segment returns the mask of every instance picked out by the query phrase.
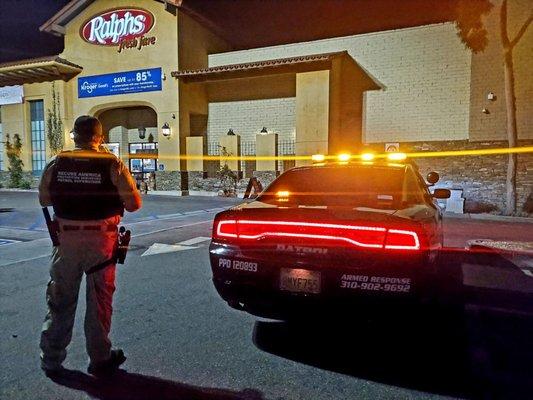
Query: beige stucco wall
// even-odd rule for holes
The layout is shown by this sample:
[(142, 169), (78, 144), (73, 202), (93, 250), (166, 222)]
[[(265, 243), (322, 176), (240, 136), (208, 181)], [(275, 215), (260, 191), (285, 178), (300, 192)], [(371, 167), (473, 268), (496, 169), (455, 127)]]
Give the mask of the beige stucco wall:
[[(159, 153), (166, 170), (179, 170), (179, 163), (173, 155), (179, 152), (179, 127), (176, 119), (171, 117), (178, 114), (178, 85), (169, 75), (178, 63), (177, 38), (177, 18), (165, 10), (164, 4), (148, 0), (115, 0), (111, 3), (105, 0), (98, 0), (90, 5), (67, 25), (65, 39), (65, 49), (61, 56), (85, 68), (79, 76), (68, 83), (68, 90), (74, 99), (72, 110), (71, 121), (78, 115), (87, 114), (96, 114), (106, 109), (136, 105), (144, 105), (152, 107), (157, 112), (157, 126), (160, 127), (166, 122), (171, 126), (173, 134), (170, 138), (160, 141)], [(87, 43), (79, 35), (80, 26), (90, 17), (111, 7), (118, 7), (122, 6), (143, 8), (149, 10), (155, 17), (155, 25), (145, 36), (157, 36), (156, 45), (146, 46), (140, 50), (134, 49), (127, 49), (118, 54), (117, 47), (100, 46)], [(162, 67), (163, 74), (166, 78), (162, 84), (163, 90), (151, 92), (77, 99), (77, 79), (81, 79), (85, 76), (156, 67)]]
[[(179, 69), (199, 69), (208, 67), (208, 53), (225, 51), (229, 50), (229, 45), (210, 31), (187, 15), (180, 12), (178, 14), (178, 35)], [(179, 91), (179, 135), (181, 148), (186, 147), (186, 138), (191, 135), (191, 114), (208, 115), (208, 100), (206, 88), (202, 85), (187, 84), (177, 80)], [(181, 161), (181, 170), (187, 170), (187, 162)]]
[[(317, 71), (302, 73), (298, 73), (296, 77), (296, 135), (295, 150), (297, 155), (328, 154), (329, 100), (329, 79), (330, 71)], [(300, 161), (297, 161), (297, 166), (304, 163)]]
[[(210, 55), (210, 66), (345, 50), (383, 86), (383, 90), (367, 92), (365, 98), (363, 127), (366, 140), (371, 142), (388, 141), (408, 141), (464, 139), (468, 137), (471, 52), (464, 48), (457, 36), (455, 26), (451, 23), (418, 27), (280, 46)], [(230, 126), (233, 119), (240, 120), (239, 112), (226, 104), (210, 104), (210, 117), (220, 122), (220, 128), (210, 123), (209, 135), (213, 136)], [(249, 116), (247, 126), (241, 126), (240, 131), (244, 136), (261, 126), (270, 123), (261, 117), (266, 113), (262, 102), (255, 102), (253, 111)], [(289, 115), (286, 101), (281, 101), (275, 106), (268, 101), (268, 114)], [(278, 120), (276, 124), (282, 126), (287, 122)]]
[[(164, 164), (165, 172), (185, 169), (184, 163), (176, 156), (185, 151), (185, 138), (190, 132), (189, 114), (207, 114), (207, 99), (204, 91), (199, 88), (189, 88), (171, 77), (171, 72), (180, 68), (200, 68), (208, 66), (208, 53), (225, 51), (229, 50), (229, 45), (194, 20), (180, 12), (175, 15), (166, 11), (164, 3), (151, 0), (96, 0), (66, 25), (65, 50), (60, 56), (83, 67), (82, 73), (67, 83), (59, 82), (57, 85), (61, 95), (67, 149), (73, 145), (68, 135), (76, 117), (83, 114), (98, 115), (104, 111), (115, 108), (137, 106), (149, 106), (157, 113), (157, 127), (161, 127), (164, 123), (168, 123), (173, 131), (170, 138), (161, 138), (159, 145), (160, 164)], [(109, 9), (122, 6), (127, 7), (140, 7), (148, 10), (155, 16), (155, 24), (145, 36), (156, 36), (157, 40), (155, 44), (141, 49), (126, 49), (119, 53), (117, 46), (100, 46), (85, 42), (79, 33), (80, 27), (91, 17)], [(78, 99), (77, 87), (79, 79), (88, 76), (157, 67), (161, 67), (164, 78), (161, 91), (139, 93)], [(29, 123), (25, 104), (21, 105), (7, 106), (1, 111), (4, 118), (4, 132), (19, 131), (25, 144), (29, 139)], [(50, 104), (51, 83), (24, 86), (26, 100), (33, 99), (45, 99), (45, 110)], [(30, 147), (25, 145), (23, 157), (26, 168), (31, 169)]]
[[(20, 135), (23, 146), (21, 158), (24, 164), (23, 169), (30, 172), (32, 168), (30, 113), (30, 101), (35, 100), (43, 100), (44, 104), (45, 134), (46, 136), (46, 126), (47, 110), (52, 108), (52, 83), (39, 83), (35, 84), (24, 85), (24, 103), (18, 104), (4, 105), (0, 107), (3, 135), (3, 141), (8, 133), (12, 141), (15, 134)], [(67, 148), (71, 142), (68, 133), (70, 130), (64, 117), (68, 111), (67, 101), (65, 101), (64, 82), (60, 81), (55, 83), (55, 88), (60, 104), (60, 114), (62, 118), (64, 127), (64, 138)], [(47, 158), (51, 157), (51, 152), (46, 138), (46, 154)], [(4, 153), (4, 165), (2, 169), (7, 170), (8, 166), (6, 155)]]

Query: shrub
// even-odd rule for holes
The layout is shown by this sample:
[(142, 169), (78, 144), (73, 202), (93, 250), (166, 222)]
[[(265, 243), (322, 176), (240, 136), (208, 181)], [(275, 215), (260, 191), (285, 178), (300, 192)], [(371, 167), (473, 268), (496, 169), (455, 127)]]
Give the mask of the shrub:
[(57, 93), (55, 88), (55, 84), (53, 82), (52, 87), (52, 109), (47, 109), (47, 136), (50, 149), (53, 155), (55, 155), (62, 151), (64, 146), (64, 141), (63, 124), (61, 119), (59, 95)]
[[(231, 196), (236, 194), (237, 184), (238, 178), (237, 174), (228, 167), (227, 163), (223, 163), (217, 172), (217, 176), (220, 181), (221, 185), (223, 191), (225, 196)], [(221, 147), (221, 154), (222, 158), (226, 158), (231, 156), (232, 154), (227, 151), (225, 147)]]
[(5, 147), (6, 145), (6, 152), (10, 165), (8, 169), (10, 176), (8, 187), (12, 188), (16, 188), (20, 187), (23, 182), (23, 162), (21, 159), (22, 145), (20, 137), (17, 133), (13, 137), (13, 142), (11, 142), (9, 133), (8, 135), (7, 133)]
[(20, 183), (19, 187), (22, 189), (31, 189), (31, 183), (29, 181), (25, 180), (24, 180)]

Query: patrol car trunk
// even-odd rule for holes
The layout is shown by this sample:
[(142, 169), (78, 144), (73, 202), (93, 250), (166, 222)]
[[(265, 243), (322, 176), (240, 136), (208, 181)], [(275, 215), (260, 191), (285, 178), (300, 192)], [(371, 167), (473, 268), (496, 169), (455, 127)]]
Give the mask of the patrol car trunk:
[(428, 243), (423, 225), (409, 218), (397, 216), (395, 210), (356, 209), (341, 207), (334, 208), (318, 207), (262, 207), (262, 203), (254, 202), (218, 215), (214, 224), (213, 241), (237, 246), (240, 260), (253, 260), (261, 264), (269, 264), (269, 268), (288, 267), (317, 267), (363, 269), (409, 263), (411, 267), (422, 262), (425, 256)]

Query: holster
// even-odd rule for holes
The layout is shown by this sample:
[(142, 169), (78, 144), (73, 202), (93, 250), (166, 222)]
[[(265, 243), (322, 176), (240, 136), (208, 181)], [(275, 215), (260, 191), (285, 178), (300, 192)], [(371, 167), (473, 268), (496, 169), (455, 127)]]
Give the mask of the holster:
[(58, 235), (59, 229), (59, 225), (58, 221), (54, 220), (52, 220), (49, 212), (47, 207), (43, 207), (42, 209), (43, 213), (46, 223), (47, 227), (53, 246), (59, 246), (59, 239)]
[(129, 248), (129, 244), (131, 237), (131, 231), (125, 229), (122, 225), (118, 231), (117, 240), (111, 258), (99, 264), (93, 266), (88, 269), (85, 273), (88, 275), (99, 271), (112, 264), (124, 264), (125, 259)]

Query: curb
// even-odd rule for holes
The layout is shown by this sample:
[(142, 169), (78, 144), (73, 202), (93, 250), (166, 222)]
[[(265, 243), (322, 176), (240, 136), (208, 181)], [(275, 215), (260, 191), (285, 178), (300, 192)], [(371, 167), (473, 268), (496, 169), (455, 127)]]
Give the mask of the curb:
[(459, 214), (455, 213), (445, 212), (444, 214), (444, 218), (457, 219), (468, 219), (477, 220), (496, 221), (503, 222), (526, 223), (533, 223), (533, 217), (521, 217), (507, 216), (491, 214)]
[(143, 195), (178, 197), (198, 196), (203, 197), (209, 197), (232, 198), (238, 198), (242, 199), (245, 192), (237, 192), (237, 196), (233, 197), (219, 196), (218, 192), (200, 191), (191, 191), (193, 190), (185, 191), (159, 191), (154, 191), (147, 191), (149, 192)]
[(0, 188), (0, 192), (25, 192), (34, 193), (38, 193), (38, 189), (28, 189), (10, 188)]

